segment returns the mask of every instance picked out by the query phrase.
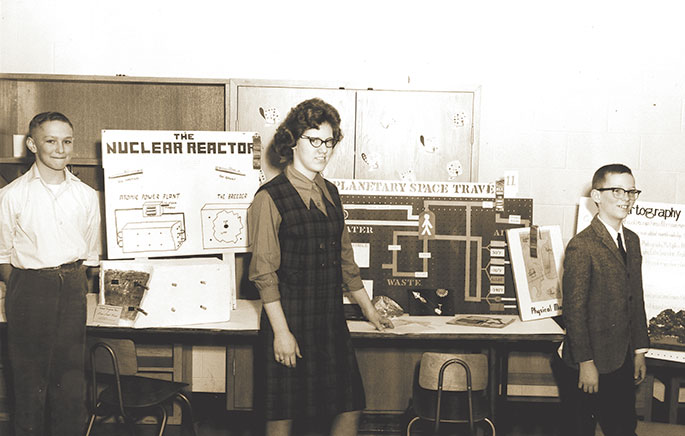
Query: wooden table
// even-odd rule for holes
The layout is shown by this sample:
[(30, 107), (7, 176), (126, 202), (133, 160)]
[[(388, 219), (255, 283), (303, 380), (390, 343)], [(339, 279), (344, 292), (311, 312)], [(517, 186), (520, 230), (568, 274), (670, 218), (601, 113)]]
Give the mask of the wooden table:
[[(414, 373), (423, 352), (429, 351), (450, 352), (479, 351), (489, 355), (489, 393), (493, 416), (497, 412), (499, 399), (506, 398), (506, 381), (507, 357), (509, 349), (536, 347), (549, 349), (563, 340), (563, 330), (550, 318), (524, 322), (514, 315), (497, 315), (503, 320), (512, 322), (502, 328), (492, 328), (446, 324), (451, 317), (404, 315), (394, 320), (395, 328), (379, 332), (367, 321), (348, 321), (367, 395), (367, 413), (404, 413), (411, 397)], [(166, 337), (170, 340), (193, 344), (224, 344), (229, 348), (227, 365), (233, 365), (229, 370), (229, 384), (231, 379), (242, 387), (237, 391), (229, 389), (229, 396), (252, 396), (252, 371), (251, 348), (257, 336), (261, 306), (260, 301), (248, 300), (238, 300), (237, 309), (232, 312), (230, 321), (221, 323), (139, 329), (128, 327), (94, 326), (90, 309), (88, 333), (94, 335), (141, 337)], [(238, 397), (237, 409), (249, 409), (252, 403)]]
[[(503, 319), (513, 319), (512, 323), (502, 328), (490, 328), (446, 324), (450, 317), (404, 315), (394, 320), (395, 328), (377, 332), (370, 323), (361, 321), (348, 321), (367, 395), (367, 413), (404, 413), (411, 397), (414, 373), (423, 352), (429, 351), (450, 352), (479, 351), (489, 355), (489, 392), (493, 417), (498, 411), (498, 400), (506, 397), (506, 363), (509, 350), (534, 347), (550, 349), (563, 340), (563, 330), (550, 318), (523, 322), (517, 316), (499, 315)], [(247, 410), (252, 409), (252, 348), (257, 336), (261, 306), (258, 300), (238, 300), (237, 309), (232, 311), (230, 321), (220, 323), (142, 328), (95, 325), (93, 321), (94, 293), (90, 298), (87, 333), (92, 336), (128, 337), (138, 341), (190, 345), (220, 345), (228, 348), (227, 373), (231, 376), (227, 381), (237, 386), (227, 386), (227, 396), (237, 401), (232, 408)], [(0, 329), (4, 325), (0, 319)]]
[(680, 406), (679, 399), (680, 388), (685, 386), (685, 364), (680, 362), (651, 358), (647, 358), (647, 366), (651, 373), (664, 382), (666, 386), (665, 400), (668, 408), (668, 422), (672, 424), (677, 424), (678, 418), (678, 411)]

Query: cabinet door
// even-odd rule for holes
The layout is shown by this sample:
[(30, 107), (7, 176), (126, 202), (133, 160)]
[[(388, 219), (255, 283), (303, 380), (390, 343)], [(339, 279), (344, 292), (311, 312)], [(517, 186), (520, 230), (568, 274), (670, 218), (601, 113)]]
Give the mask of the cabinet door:
[(260, 133), (262, 143), (262, 167), (267, 181), (275, 176), (279, 171), (269, 164), (266, 158), (266, 150), (279, 124), (284, 120), (290, 109), (306, 99), (318, 97), (335, 107), (340, 114), (343, 139), (335, 148), (332, 157), (323, 173), (326, 178), (354, 178), (354, 142), (355, 92), (347, 90), (312, 88), (300, 88), (281, 86), (260, 86), (238, 85), (236, 89), (237, 97), (237, 107), (232, 108), (232, 116), (236, 121), (231, 130)]
[(359, 179), (403, 179), (429, 181), (471, 181), (473, 169), (473, 125), (475, 92), (383, 91), (358, 91), (357, 99), (355, 177)]
[(226, 389), (227, 397), (226, 410), (253, 410), (254, 357), (253, 346), (250, 344), (233, 344), (227, 347), (226, 364), (227, 375), (226, 376), (227, 384)]

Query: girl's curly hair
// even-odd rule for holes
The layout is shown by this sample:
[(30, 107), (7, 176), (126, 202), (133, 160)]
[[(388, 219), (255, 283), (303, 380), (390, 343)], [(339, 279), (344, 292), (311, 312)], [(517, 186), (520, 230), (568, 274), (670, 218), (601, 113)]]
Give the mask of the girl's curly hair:
[(268, 149), (267, 155), (270, 163), (277, 168), (283, 168), (293, 161), (293, 148), (297, 141), (306, 130), (319, 127), (326, 122), (331, 126), (336, 143), (339, 143), (343, 136), (340, 126), (340, 116), (338, 112), (333, 106), (318, 98), (313, 98), (302, 102), (290, 110), (284, 121), (278, 127)]

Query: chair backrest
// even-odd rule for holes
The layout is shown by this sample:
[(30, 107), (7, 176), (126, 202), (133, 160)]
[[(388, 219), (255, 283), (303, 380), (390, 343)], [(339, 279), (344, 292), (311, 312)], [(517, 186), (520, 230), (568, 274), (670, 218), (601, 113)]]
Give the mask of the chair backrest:
[[(468, 365), (471, 375), (472, 391), (478, 391), (486, 389), (488, 382), (488, 360), (486, 355), (482, 354), (458, 354), (427, 352), (422, 354), (419, 373), (419, 386), (424, 389), (433, 390), (438, 390), (439, 370), (445, 362), (455, 358), (460, 359)], [(457, 363), (450, 365), (445, 369), (443, 379), (443, 391), (467, 391), (467, 381), (466, 372), (463, 366)]]
[[(113, 351), (118, 363), (120, 375), (135, 375), (138, 371), (137, 358), (135, 344), (132, 340), (128, 339), (102, 338), (88, 337), (88, 349), (92, 351), (95, 344), (104, 343)], [(94, 359), (94, 365), (97, 372), (107, 374), (113, 374), (112, 358), (109, 352), (104, 347), (99, 347), (95, 350)]]

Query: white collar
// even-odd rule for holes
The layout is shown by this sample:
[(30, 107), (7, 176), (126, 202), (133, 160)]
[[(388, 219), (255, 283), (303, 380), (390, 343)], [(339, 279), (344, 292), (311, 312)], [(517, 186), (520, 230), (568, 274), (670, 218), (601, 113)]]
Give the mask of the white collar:
[(611, 226), (609, 225), (603, 220), (601, 218), (598, 213), (597, 217), (601, 223), (605, 226), (607, 230), (610, 234), (614, 242), (618, 247), (617, 236), (621, 234), (621, 238), (624, 243), (623, 245), (625, 246), (625, 238), (623, 232), (623, 226), (621, 222), (621, 224), (618, 231)]

